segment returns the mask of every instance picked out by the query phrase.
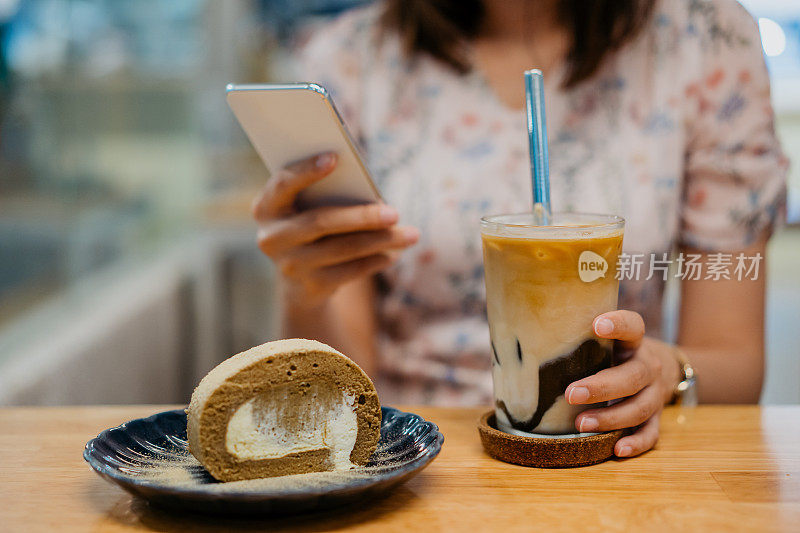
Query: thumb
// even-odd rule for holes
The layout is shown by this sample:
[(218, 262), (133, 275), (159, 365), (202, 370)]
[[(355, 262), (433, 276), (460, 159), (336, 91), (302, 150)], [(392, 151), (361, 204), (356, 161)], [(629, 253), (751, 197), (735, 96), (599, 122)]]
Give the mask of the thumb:
[(328, 175), (334, 170), (337, 162), (337, 155), (332, 152), (326, 152), (289, 164), (269, 180), (253, 204), (253, 215), (257, 220), (267, 218), (283, 213), (293, 207), (297, 195), (304, 189)]
[(619, 310), (602, 314), (596, 317), (593, 322), (593, 330), (598, 337), (608, 339), (613, 339), (621, 341), (624, 348), (631, 349), (638, 348), (645, 333), (645, 326), (642, 317), (636, 312), (625, 310)]

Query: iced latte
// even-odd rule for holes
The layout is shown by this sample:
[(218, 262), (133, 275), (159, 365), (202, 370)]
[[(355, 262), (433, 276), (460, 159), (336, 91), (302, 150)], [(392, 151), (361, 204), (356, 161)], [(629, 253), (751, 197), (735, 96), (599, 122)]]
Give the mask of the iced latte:
[(551, 226), (536, 226), (533, 214), (503, 215), (483, 218), (481, 225), (484, 259), (487, 307), (491, 339), (495, 409), (498, 428), (510, 433), (575, 434), (575, 415), (590, 406), (571, 406), (564, 399), (565, 389), (571, 382), (593, 374), (611, 364), (611, 341), (595, 337), (592, 328), (593, 319), (600, 314), (617, 308), (618, 282), (615, 278), (618, 257), (622, 247), (624, 220), (616, 216), (556, 213)]

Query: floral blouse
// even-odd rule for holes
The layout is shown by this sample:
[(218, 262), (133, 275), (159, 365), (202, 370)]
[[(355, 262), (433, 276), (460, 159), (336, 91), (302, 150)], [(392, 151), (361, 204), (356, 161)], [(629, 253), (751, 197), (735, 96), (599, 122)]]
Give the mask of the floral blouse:
[[(380, 277), (379, 390), (384, 401), (470, 405), (491, 401), (490, 346), (486, 319), (479, 220), (483, 215), (527, 211), (532, 206), (525, 113), (501, 103), (479, 70), (462, 76), (426, 55), (407, 62), (395, 35), (379, 35), (378, 22), (382, 7), (379, 3), (347, 13), (318, 31), (302, 51), (302, 79), (319, 82), (330, 90), (351, 131), (359, 138), (368, 164), (386, 201), (400, 211), (401, 222), (421, 229), (421, 240)], [(740, 250), (775, 223), (784, 205), (787, 163), (775, 135), (768, 80), (757, 27), (750, 15), (734, 0), (663, 0), (640, 37), (607, 61), (593, 78), (565, 91), (553, 74), (546, 81), (546, 107), (550, 153), (551, 199), (556, 210), (619, 214), (626, 219), (624, 252), (666, 254), (680, 244), (711, 251)], [(649, 335), (660, 335), (664, 280), (655, 276), (649, 281), (623, 281), (619, 306), (642, 313)]]

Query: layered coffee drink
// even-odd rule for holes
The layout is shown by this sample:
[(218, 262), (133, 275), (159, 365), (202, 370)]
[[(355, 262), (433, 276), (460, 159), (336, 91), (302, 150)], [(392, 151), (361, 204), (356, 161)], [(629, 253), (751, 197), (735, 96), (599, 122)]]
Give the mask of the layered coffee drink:
[(487, 308), (491, 340), (495, 409), (498, 429), (511, 433), (563, 435), (576, 433), (575, 418), (578, 413), (592, 405), (569, 405), (564, 398), (566, 386), (611, 365), (613, 342), (594, 336), (592, 325), (596, 315), (616, 309), (618, 296), (617, 261), (622, 247), (624, 220), (617, 216), (555, 213), (549, 226), (537, 225), (533, 213), (485, 217), (481, 223), (484, 259)]

